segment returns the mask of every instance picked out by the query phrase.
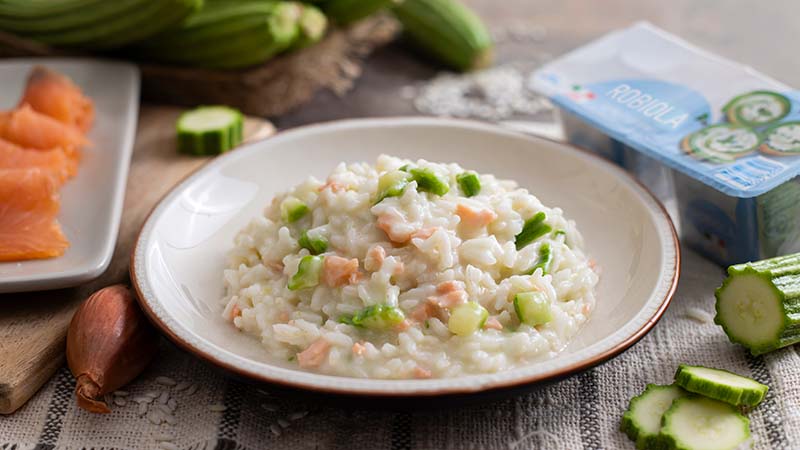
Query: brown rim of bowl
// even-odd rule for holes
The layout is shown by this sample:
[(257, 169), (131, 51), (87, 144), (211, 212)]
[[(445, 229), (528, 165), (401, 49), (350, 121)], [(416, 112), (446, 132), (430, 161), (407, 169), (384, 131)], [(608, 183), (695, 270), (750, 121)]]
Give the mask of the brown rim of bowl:
[[(667, 221), (675, 250), (675, 268), (669, 288), (654, 315), (647, 320), (644, 325), (618, 345), (584, 361), (551, 372), (489, 385), (482, 385), (477, 388), (444, 388), (433, 391), (413, 392), (397, 392), (313, 386), (255, 374), (224, 362), (195, 348), (178, 336), (158, 318), (154, 312), (144, 300), (135, 271), (136, 253), (142, 233), (153, 213), (167, 197), (189, 178), (204, 168), (207, 164), (202, 165), (185, 176), (160, 198), (146, 217), (135, 240), (131, 251), (129, 272), (139, 305), (153, 324), (177, 346), (202, 360), (242, 377), (264, 383), (278, 385), (284, 387), (328, 394), (370, 397), (430, 397), (447, 395), (474, 394), (555, 380), (587, 370), (619, 355), (643, 338), (661, 318), (673, 299), (677, 286), (681, 269), (681, 248), (674, 225), (665, 207), (649, 189), (633, 176), (594, 153), (572, 144), (503, 128), (499, 126), (475, 120), (447, 118), (443, 120), (451, 123), (471, 125), (478, 124), (485, 128), (495, 127), (503, 132), (534, 140), (538, 139), (571, 148), (622, 171), (624, 176), (640, 187), (656, 204)], [(388, 118), (341, 119), (299, 126), (280, 131), (265, 139), (270, 139), (281, 134), (334, 124), (364, 121), (438, 119), (424, 116), (397, 116)], [(210, 159), (209, 162), (225, 158), (236, 151), (232, 151)], [(242, 147), (247, 148), (260, 142), (256, 141)], [(347, 379), (333, 375), (317, 374), (317, 375)]]

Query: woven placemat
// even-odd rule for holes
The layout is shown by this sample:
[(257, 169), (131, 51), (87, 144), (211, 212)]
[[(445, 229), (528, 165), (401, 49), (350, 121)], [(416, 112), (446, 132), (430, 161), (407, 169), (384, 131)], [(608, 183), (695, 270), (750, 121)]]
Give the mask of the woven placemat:
[(253, 386), (231, 378), (165, 342), (154, 364), (120, 396), (114, 397), (111, 415), (90, 414), (77, 408), (73, 397), (74, 379), (65, 367), (28, 403), (15, 414), (0, 419), (0, 448), (75, 449), (241, 449), (245, 450), (274, 449), (410, 450), (414, 449), (563, 450), (634, 449), (633, 445), (619, 430), (619, 420), (630, 398), (642, 391), (647, 383), (669, 384), (679, 363), (699, 364), (728, 369), (754, 378), (771, 386), (765, 401), (749, 414), (755, 450), (796, 450), (800, 441), (800, 357), (793, 346), (759, 357), (751, 357), (743, 348), (731, 344), (720, 328), (713, 323), (713, 290), (724, 277), (721, 268), (684, 248), (681, 280), (673, 303), (656, 327), (637, 345), (603, 365), (556, 383), (501, 402), (483, 402), (474, 406), (415, 412), (388, 412), (359, 410), (352, 401), (347, 409), (320, 405), (278, 396), (265, 386)]

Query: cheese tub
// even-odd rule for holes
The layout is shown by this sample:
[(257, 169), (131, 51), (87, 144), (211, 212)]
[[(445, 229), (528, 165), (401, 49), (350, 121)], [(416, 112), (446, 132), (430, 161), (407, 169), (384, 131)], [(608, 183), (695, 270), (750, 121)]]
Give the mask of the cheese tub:
[(533, 88), (548, 95), (559, 109), (566, 139), (576, 145), (593, 151), (632, 172), (666, 204), (674, 203), (673, 217), (680, 229), (682, 241), (723, 266), (800, 251), (800, 95), (785, 85), (753, 70), (706, 52), (647, 23), (638, 23), (628, 28), (611, 33), (546, 65), (532, 75)]

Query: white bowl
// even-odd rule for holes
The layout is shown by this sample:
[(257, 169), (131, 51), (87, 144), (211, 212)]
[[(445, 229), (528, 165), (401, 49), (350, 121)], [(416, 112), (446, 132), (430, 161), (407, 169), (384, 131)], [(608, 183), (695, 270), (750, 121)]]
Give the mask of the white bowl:
[[(155, 324), (178, 345), (213, 364), (254, 380), (328, 393), (395, 397), (474, 393), (485, 390), (514, 387), (564, 377), (600, 363), (624, 351), (651, 330), (668, 305), (677, 284), (679, 269), (679, 246), (672, 223), (660, 203), (624, 171), (592, 155), (569, 146), (475, 122), (425, 118), (396, 118), (342, 121), (297, 128), (221, 156), (183, 181), (160, 202), (144, 225), (132, 256), (131, 274), (143, 308)], [(374, 161), (380, 153), (443, 162), (459, 162), (463, 167), (517, 181), (550, 206), (561, 206), (567, 218), (574, 219), (585, 238), (587, 250), (602, 269), (593, 316), (567, 348), (555, 358), (501, 373), (426, 380), (374, 380), (321, 375), (293, 369), (284, 361), (273, 361), (255, 338), (243, 334), (221, 317), (223, 290), (222, 274), (235, 233), (264, 209), (274, 195), (314, 175), (322, 180), (339, 162)]]

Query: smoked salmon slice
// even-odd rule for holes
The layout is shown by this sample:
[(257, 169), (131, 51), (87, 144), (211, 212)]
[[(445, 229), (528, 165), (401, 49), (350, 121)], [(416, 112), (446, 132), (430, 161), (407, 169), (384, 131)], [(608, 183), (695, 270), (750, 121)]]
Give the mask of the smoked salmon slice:
[(0, 169), (0, 261), (10, 261), (56, 257), (64, 253), (69, 244), (56, 219), (59, 207), (57, 186), (49, 173), (43, 170), (35, 168), (32, 169)]
[(81, 91), (69, 78), (56, 72), (41, 66), (35, 66), (28, 77), (27, 85), (19, 104), (20, 108), (26, 104), (36, 111), (67, 125), (74, 127), (84, 133), (88, 131), (94, 119), (94, 108), (93, 103), (89, 98), (85, 97)]
[(65, 151), (59, 148), (45, 151), (25, 149), (1, 138), (0, 139), (0, 169), (17, 169), (38, 168), (43, 170), (52, 175), (53, 180), (59, 186), (77, 173), (77, 161), (69, 157)]
[(79, 159), (79, 149), (88, 144), (88, 141), (78, 129), (60, 122), (53, 118), (35, 111), (28, 105), (22, 105), (18, 109), (0, 114), (0, 137), (26, 148), (41, 150), (50, 150), (54, 148), (63, 148), (71, 158)]

